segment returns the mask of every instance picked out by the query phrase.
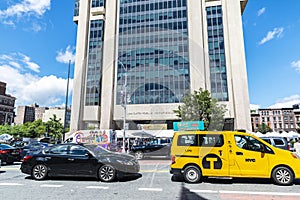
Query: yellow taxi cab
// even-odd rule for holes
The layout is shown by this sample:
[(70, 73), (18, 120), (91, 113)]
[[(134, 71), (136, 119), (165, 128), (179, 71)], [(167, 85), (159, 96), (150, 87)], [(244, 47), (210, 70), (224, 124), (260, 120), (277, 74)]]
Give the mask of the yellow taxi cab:
[(170, 172), (171, 174), (183, 176), (186, 182), (191, 183), (200, 182), (202, 177), (225, 177), (232, 178), (236, 177), (253, 178), (271, 178), (276, 184), (283, 185), (292, 185), (295, 178), (300, 178), (300, 160), (296, 155), (289, 151), (280, 149), (272, 146), (263, 140), (248, 133), (233, 131), (216, 132), (202, 131), (184, 131), (182, 132), (175, 132), (172, 143), (171, 150), (171, 158), (172, 162)]

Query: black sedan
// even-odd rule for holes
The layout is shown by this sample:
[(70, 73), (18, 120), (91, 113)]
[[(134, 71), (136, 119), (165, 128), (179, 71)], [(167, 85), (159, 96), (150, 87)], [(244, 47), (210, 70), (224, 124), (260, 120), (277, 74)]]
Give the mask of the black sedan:
[(7, 144), (0, 144), (0, 157), (1, 161), (6, 163), (7, 164), (13, 164), (13, 162), (17, 162), (21, 160), (21, 155), (20, 157), (21, 150), (13, 147)]
[(153, 139), (147, 142), (133, 145), (131, 148), (131, 152), (130, 153), (134, 155), (138, 159), (142, 159), (146, 157), (159, 156), (163, 156), (169, 158), (170, 154), (171, 143), (169, 138), (165, 139), (164, 138), (162, 139), (158, 138), (160, 139)]
[(49, 145), (48, 143), (36, 142), (32, 142), (26, 145), (21, 148), (22, 152), (21, 150), (21, 156), (22, 158), (27, 154), (31, 152), (38, 151), (48, 147)]
[(37, 152), (25, 156), (21, 165), (21, 170), (23, 173), (31, 175), (34, 179), (39, 180), (45, 179), (48, 176), (67, 176), (94, 177), (99, 179), (104, 182), (109, 182), (122, 177), (138, 173), (140, 168), (138, 161), (133, 156), (119, 153), (114, 153), (95, 145), (87, 145), (73, 144), (67, 143), (69, 144), (61, 144), (50, 147), (39, 152)]

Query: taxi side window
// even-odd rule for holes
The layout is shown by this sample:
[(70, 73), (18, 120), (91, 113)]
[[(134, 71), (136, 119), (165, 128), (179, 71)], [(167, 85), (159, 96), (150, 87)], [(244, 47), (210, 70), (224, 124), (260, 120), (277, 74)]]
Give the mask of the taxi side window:
[(272, 153), (273, 151), (268, 147), (259, 141), (252, 137), (248, 136), (239, 135), (235, 135), (234, 137), (235, 139), (236, 145), (241, 148), (247, 150), (261, 152), (261, 146), (263, 146), (267, 154), (268, 153)]
[(200, 135), (200, 146), (209, 147), (220, 147), (224, 145), (224, 140), (223, 135), (219, 135), (215, 134), (217, 135)]
[(179, 135), (177, 143), (178, 146), (198, 146), (198, 135), (196, 134), (187, 134), (185, 135)]

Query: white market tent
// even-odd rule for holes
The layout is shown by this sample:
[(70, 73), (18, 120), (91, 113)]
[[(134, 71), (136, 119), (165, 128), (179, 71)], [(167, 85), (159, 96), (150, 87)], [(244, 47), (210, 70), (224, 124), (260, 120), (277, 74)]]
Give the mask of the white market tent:
[(1, 134), (0, 137), (0, 141), (3, 142), (7, 142), (13, 138), (14, 137), (8, 134)]
[[(125, 137), (134, 138), (141, 138), (158, 137), (173, 137), (174, 133), (174, 131), (172, 130), (125, 130)], [(116, 130), (117, 136), (118, 138), (122, 138), (123, 136), (123, 130)]]
[(283, 133), (275, 132), (269, 132), (265, 134), (263, 134), (259, 132), (255, 133), (252, 134), (258, 137), (284, 137), (290, 139), (299, 138), (300, 136), (300, 134), (299, 134), (295, 132), (281, 132)]

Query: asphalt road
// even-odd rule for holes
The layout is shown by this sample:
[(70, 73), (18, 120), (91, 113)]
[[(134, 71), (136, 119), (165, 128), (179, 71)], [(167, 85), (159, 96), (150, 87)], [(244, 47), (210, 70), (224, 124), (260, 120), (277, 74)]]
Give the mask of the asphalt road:
[(291, 186), (277, 186), (268, 180), (256, 179), (235, 179), (231, 180), (225, 179), (208, 179), (198, 184), (187, 184), (180, 180), (174, 180), (169, 172), (170, 160), (154, 160), (140, 160), (141, 170), (140, 174), (134, 177), (110, 183), (104, 183), (100, 182), (95, 179), (77, 178), (54, 178), (42, 181), (35, 181), (29, 176), (20, 172), (20, 163), (0, 167), (0, 199), (7, 200), (26, 199), (30, 200), (41, 199), (47, 199), (51, 200), (62, 199), (66, 200), (73, 199), (83, 200), (87, 199), (116, 200), (128, 200), (156, 200), (165, 199), (196, 200), (198, 199), (203, 200), (209, 199), (210, 200), (263, 200), (269, 199), (276, 200), (292, 200), (300, 199), (300, 180), (296, 180), (295, 184)]

